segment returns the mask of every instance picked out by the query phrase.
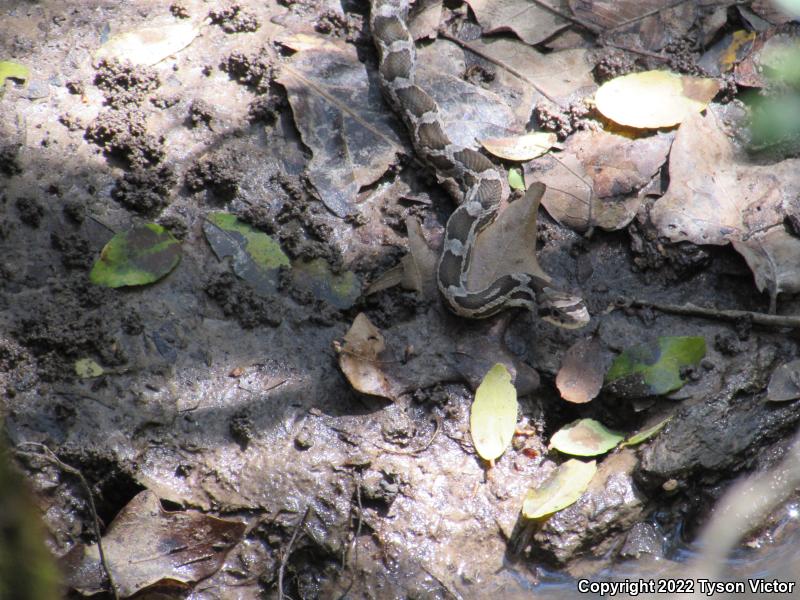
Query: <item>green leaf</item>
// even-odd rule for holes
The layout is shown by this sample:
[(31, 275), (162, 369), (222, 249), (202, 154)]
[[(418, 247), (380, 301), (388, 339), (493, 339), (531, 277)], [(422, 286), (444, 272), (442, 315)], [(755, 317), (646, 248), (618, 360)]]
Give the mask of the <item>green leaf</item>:
[(0, 61), (0, 89), (4, 86), (6, 79), (10, 78), (24, 81), (28, 79), (30, 75), (29, 69), (21, 64), (8, 61)]
[(518, 406), (516, 389), (511, 382), (511, 376), (505, 366), (498, 363), (493, 366), (484, 377), (476, 392), (470, 415), (470, 430), (474, 445), (479, 455), (486, 460), (491, 461), (501, 456), (510, 443), (516, 428)]
[(563, 453), (578, 456), (596, 456), (607, 452), (617, 446), (624, 436), (610, 430), (596, 420), (590, 419), (581, 419), (563, 427), (551, 437), (550, 447)]
[(90, 274), (90, 280), (94, 284), (112, 288), (141, 285), (151, 283), (160, 279), (170, 272), (180, 261), (180, 244), (164, 227), (154, 223), (149, 223), (125, 232), (117, 233), (104, 247), (99, 258), (95, 263)]
[(652, 426), (626, 439), (621, 445), (621, 447), (625, 447), (637, 445), (654, 437), (662, 430), (671, 419), (673, 417), (669, 417)]
[(258, 291), (263, 294), (273, 293), (277, 288), (279, 267), (288, 267), (290, 263), (288, 258), (281, 249), (279, 244), (266, 234), (241, 221), (234, 215), (222, 212), (216, 212), (208, 215), (203, 228), (206, 238), (217, 257), (221, 260), (228, 256), (232, 257), (232, 266), (236, 275), (248, 282)]
[(509, 186), (513, 189), (523, 191), (527, 188), (524, 181), (524, 176), (521, 170), (517, 168), (510, 168), (508, 174), (508, 180)]
[(309, 261), (299, 261), (294, 264), (292, 270), (292, 277), (296, 286), (311, 292), (316, 298), (324, 300), (335, 307), (342, 310), (350, 308), (361, 293), (361, 285), (359, 280), (353, 272), (349, 271), (337, 275), (332, 272), (328, 263), (322, 257)]
[(555, 513), (575, 503), (585, 491), (597, 470), (595, 461), (585, 462), (575, 459), (571, 459), (558, 467), (543, 484), (537, 488), (529, 490), (524, 500), (522, 514), (526, 519), (538, 519)]
[(665, 394), (681, 388), (685, 382), (681, 376), (681, 370), (686, 367), (699, 364), (706, 352), (705, 338), (692, 336), (665, 336), (655, 341), (631, 347), (615, 358), (605, 377), (606, 386), (613, 392), (621, 396), (631, 398)]
[(75, 360), (74, 369), (77, 376), (82, 379), (98, 377), (105, 372), (101, 366), (93, 360), (89, 358)]

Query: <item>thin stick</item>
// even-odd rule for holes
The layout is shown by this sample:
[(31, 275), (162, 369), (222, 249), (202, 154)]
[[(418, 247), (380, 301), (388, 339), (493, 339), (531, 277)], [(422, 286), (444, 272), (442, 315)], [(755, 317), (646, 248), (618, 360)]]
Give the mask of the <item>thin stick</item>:
[(311, 510), (311, 506), (308, 505), (301, 519), (297, 524), (286, 548), (282, 554), (281, 561), (278, 573), (278, 582), (279, 600), (283, 600), (287, 597), (284, 593), (283, 588), (283, 581), (285, 569), (292, 551), (292, 548)]
[(98, 552), (102, 566), (109, 583), (114, 600), (119, 600), (119, 594), (106, 559), (103, 547), (99, 521), (91, 489), (83, 475), (79, 470), (61, 461), (50, 448), (43, 444), (36, 442), (23, 442), (20, 446), (25, 445), (33, 446), (42, 449), (42, 452), (30, 452), (19, 449), (19, 446), (15, 449), (15, 453), (19, 455), (31, 457), (42, 458), (55, 465), (65, 472), (76, 477), (79, 481), (88, 499), (91, 513), (94, 532), (97, 540)]
[(627, 306), (650, 308), (667, 313), (701, 317), (729, 321), (735, 321), (746, 319), (754, 324), (771, 327), (800, 328), (800, 316), (792, 315), (776, 315), (740, 310), (721, 310), (701, 307), (691, 304), (679, 305), (665, 304), (641, 301), (634, 299), (622, 298), (618, 308), (623, 308)]

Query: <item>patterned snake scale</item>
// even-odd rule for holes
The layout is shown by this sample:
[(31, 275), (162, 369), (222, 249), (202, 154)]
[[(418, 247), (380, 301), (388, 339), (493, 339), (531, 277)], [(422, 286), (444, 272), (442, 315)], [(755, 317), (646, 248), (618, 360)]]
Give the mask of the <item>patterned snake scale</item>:
[(401, 116), (409, 132), (417, 155), (435, 171), (439, 180), (459, 204), (447, 222), (444, 245), (438, 262), (437, 281), (440, 292), (453, 313), (470, 318), (487, 318), (509, 307), (523, 307), (540, 314), (542, 318), (562, 327), (573, 328), (581, 327), (589, 322), (589, 313), (583, 300), (550, 287), (549, 282), (532, 274), (518, 273), (504, 275), (482, 290), (467, 290), (466, 281), (474, 246), (478, 233), (494, 221), (499, 204), (509, 191), (503, 176), (485, 156), (475, 150), (452, 143), (444, 130), (439, 107), (432, 97), (415, 83), (416, 54), (414, 41), (406, 26), (408, 0), (371, 0), (371, 29), (379, 56), (379, 75), (384, 94), (395, 112)]

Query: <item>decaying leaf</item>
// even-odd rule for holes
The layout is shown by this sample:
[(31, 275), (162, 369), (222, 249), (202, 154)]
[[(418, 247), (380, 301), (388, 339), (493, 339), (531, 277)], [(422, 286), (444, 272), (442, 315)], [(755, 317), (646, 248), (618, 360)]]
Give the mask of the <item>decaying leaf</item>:
[(637, 192), (647, 186), (665, 162), (673, 138), (671, 133), (663, 133), (633, 140), (623, 136), (603, 131), (580, 131), (571, 136), (560, 153), (539, 158), (526, 164), (526, 175), (548, 186), (541, 203), (558, 222), (577, 231), (585, 231), (593, 227), (599, 227), (605, 230), (616, 230), (627, 226), (636, 214), (643, 200)]
[(563, 427), (552, 436), (549, 447), (565, 454), (577, 456), (596, 456), (605, 453), (614, 448), (623, 440), (624, 436), (610, 430), (595, 419), (581, 419)]
[(502, 159), (514, 161), (527, 161), (542, 155), (550, 149), (557, 140), (557, 136), (550, 132), (535, 132), (524, 135), (498, 138), (487, 138), (480, 141), (481, 145), (490, 153)]
[(719, 84), (713, 79), (689, 76), (665, 71), (647, 71), (617, 77), (603, 84), (596, 92), (595, 99), (597, 108), (603, 115), (619, 124), (631, 127), (652, 129), (671, 126), (681, 123), (689, 116), (703, 111), (719, 90)]
[(698, 63), (706, 74), (716, 76), (730, 71), (751, 52), (757, 33), (744, 30), (738, 30), (726, 34), (704, 53)]
[(706, 350), (705, 339), (697, 336), (664, 336), (653, 342), (642, 344), (629, 348), (615, 358), (605, 377), (606, 384), (612, 392), (623, 397), (634, 398), (667, 394), (682, 387), (685, 382), (681, 373), (684, 368), (698, 365), (705, 355)]
[(105, 372), (101, 366), (93, 360), (89, 358), (83, 358), (75, 361), (74, 365), (74, 369), (77, 376), (82, 379), (98, 377)]
[(734, 247), (747, 259), (760, 290), (769, 290), (773, 304), (778, 293), (800, 291), (800, 241), (783, 228), (784, 217), (800, 214), (800, 159), (788, 159), (772, 165), (755, 164), (737, 152), (719, 124), (717, 116), (709, 111), (706, 116), (694, 115), (685, 121), (679, 129), (672, 147), (669, 164), (670, 184), (666, 194), (656, 202), (652, 212), (652, 218), (660, 233), (673, 241), (688, 240), (696, 244), (724, 244), (735, 241)]
[(558, 467), (542, 485), (537, 488), (529, 490), (524, 500), (522, 511), (523, 517), (530, 519), (538, 519), (548, 516), (573, 504), (580, 498), (589, 485), (597, 470), (595, 461), (585, 462), (575, 459), (570, 459)]
[[(245, 522), (219, 519), (194, 510), (167, 512), (161, 506), (158, 498), (152, 491), (146, 490), (136, 495), (119, 513), (109, 526), (102, 540), (105, 557), (120, 596), (126, 598), (139, 591), (159, 583), (166, 583), (182, 587), (211, 575), (221, 567), (229, 551), (242, 537), (246, 529)], [(63, 560), (68, 566), (69, 585), (84, 594), (94, 594), (107, 589), (96, 544), (87, 547), (79, 543)]]
[(413, 6), (409, 14), (409, 29), (414, 39), (417, 40), (425, 38), (435, 38), (438, 29), (442, 11), (442, 0), (418, 0)]
[(511, 381), (511, 375), (504, 365), (496, 364), (486, 374), (476, 392), (470, 413), (470, 431), (475, 449), (482, 458), (488, 461), (493, 461), (502, 455), (511, 442), (516, 426), (518, 409), (517, 392)]
[(148, 284), (157, 281), (169, 273), (179, 263), (181, 254), (179, 241), (163, 227), (154, 223), (148, 223), (125, 232), (117, 233), (104, 247), (99, 258), (95, 263), (90, 273), (90, 280), (94, 284), (113, 288)]
[[(696, 25), (702, 13), (695, 2), (676, 2), (672, 0), (568, 0), (574, 15), (589, 26), (593, 25), (612, 39), (623, 41), (632, 46), (650, 50), (659, 50), (671, 42), (684, 38), (690, 28)], [(700, 25), (699, 30), (705, 29)]]
[(635, 446), (655, 437), (670, 421), (672, 417), (667, 418), (662, 420), (654, 425), (643, 430), (627, 438), (620, 446), (621, 447)]
[(151, 66), (178, 52), (188, 46), (200, 34), (200, 28), (189, 21), (179, 21), (146, 27), (113, 36), (97, 50), (94, 56), (95, 62), (105, 59), (115, 59), (121, 61), (128, 61), (137, 65)]
[(596, 337), (580, 340), (567, 350), (562, 360), (561, 367), (556, 377), (556, 385), (563, 399), (575, 403), (586, 403), (595, 398), (602, 388), (606, 367), (606, 360), (601, 351), (602, 345)]
[(392, 400), (396, 399), (397, 391), (395, 387), (383, 370), (382, 363), (387, 360), (385, 339), (380, 330), (372, 324), (366, 315), (359, 313), (345, 336), (341, 345), (338, 349), (340, 367), (350, 383), (357, 391), (368, 394), (382, 397)]
[(335, 47), (328, 45), (298, 52), (284, 65), (284, 69), (277, 81), (286, 88), (293, 115), (304, 144), (311, 149), (313, 156), (308, 166), (308, 177), (325, 205), (337, 216), (346, 216), (354, 211), (354, 202), (361, 187), (372, 183), (382, 176), (402, 148), (402, 144), (396, 132), (399, 128), (392, 114), (385, 108), (377, 80), (371, 80), (364, 65), (358, 60), (355, 50), (350, 46)]
[(568, 14), (567, 2), (563, 0), (554, 0), (550, 3), (554, 10), (549, 10), (535, 3), (524, 0), (467, 0), (485, 33), (490, 33), (498, 31), (512, 31), (528, 44), (534, 45), (548, 38), (556, 32), (568, 26), (570, 22), (556, 13)]
[(294, 264), (291, 271), (293, 284), (299, 289), (308, 291), (315, 297), (324, 301), (341, 310), (349, 309), (361, 294), (361, 284), (356, 275), (351, 270), (335, 275), (331, 270), (329, 264), (322, 258), (317, 258), (310, 261), (299, 261)]
[(779, 81), (793, 85), (800, 83), (800, 67), (797, 62), (800, 58), (800, 42), (795, 35), (787, 33), (776, 33), (772, 30), (761, 36), (756, 40), (751, 53), (735, 67), (735, 80), (738, 85), (753, 87), (763, 87), (771, 83)]
[(800, 358), (780, 366), (773, 372), (768, 385), (767, 394), (767, 400), (778, 402), (794, 400), (800, 398)]
[(536, 253), (537, 217), (539, 201), (545, 189), (544, 185), (537, 182), (530, 186), (524, 198), (511, 203), (505, 209), (477, 238), (473, 252), (473, 258), (467, 277), (467, 289), (478, 290), (484, 288), (503, 275), (520, 272), (534, 274), (549, 281), (550, 277), (539, 266)]
[(277, 289), (278, 277), (280, 267), (288, 267), (290, 263), (288, 258), (281, 249), (279, 244), (266, 234), (239, 220), (235, 215), (222, 212), (209, 213), (203, 227), (205, 236), (217, 257), (221, 260), (228, 256), (232, 257), (232, 267), (236, 275), (248, 282), (258, 291), (263, 294), (273, 293)]

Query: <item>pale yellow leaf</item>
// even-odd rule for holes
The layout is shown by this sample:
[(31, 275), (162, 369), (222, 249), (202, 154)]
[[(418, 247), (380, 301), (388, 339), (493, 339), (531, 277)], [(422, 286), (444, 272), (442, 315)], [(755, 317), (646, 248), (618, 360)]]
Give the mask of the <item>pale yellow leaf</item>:
[(559, 466), (543, 484), (536, 488), (529, 491), (524, 500), (522, 511), (524, 517), (530, 519), (538, 519), (552, 514), (569, 506), (577, 501), (589, 485), (597, 470), (595, 461), (585, 462), (575, 459), (571, 459)]
[(482, 139), (480, 143), (490, 153), (502, 159), (514, 161), (528, 161), (540, 156), (549, 150), (557, 140), (557, 136), (551, 132), (535, 132), (518, 136)]
[(702, 111), (719, 90), (718, 83), (712, 79), (688, 76), (666, 71), (648, 71), (617, 77), (607, 82), (598, 89), (595, 95), (596, 108), (606, 117), (622, 125), (638, 128), (652, 128), (669, 127), (680, 123), (688, 116)]
[(501, 456), (510, 443), (516, 427), (518, 406), (516, 389), (511, 382), (511, 375), (504, 365), (498, 363), (491, 368), (476, 391), (475, 399), (471, 407), (470, 428), (474, 446), (481, 457), (490, 461)]

